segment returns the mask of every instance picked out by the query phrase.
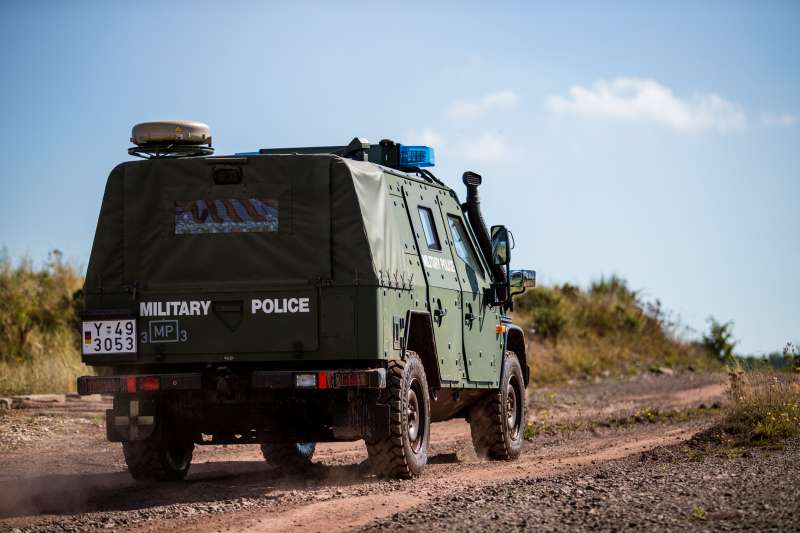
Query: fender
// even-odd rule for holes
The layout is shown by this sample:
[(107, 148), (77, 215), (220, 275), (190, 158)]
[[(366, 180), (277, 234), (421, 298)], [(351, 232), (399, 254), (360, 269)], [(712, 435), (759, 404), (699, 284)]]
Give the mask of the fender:
[(524, 382), (526, 386), (530, 383), (530, 369), (527, 360), (527, 343), (522, 328), (508, 320), (503, 320), (503, 323), (506, 327), (504, 338), (504, 347), (503, 358), (508, 350), (517, 354), (523, 372)]
[(441, 376), (434, 334), (432, 317), (429, 311), (410, 310), (407, 312), (406, 325), (404, 335), (403, 350), (408, 349), (416, 352), (422, 360), (428, 380), (429, 387), (435, 390), (441, 388)]

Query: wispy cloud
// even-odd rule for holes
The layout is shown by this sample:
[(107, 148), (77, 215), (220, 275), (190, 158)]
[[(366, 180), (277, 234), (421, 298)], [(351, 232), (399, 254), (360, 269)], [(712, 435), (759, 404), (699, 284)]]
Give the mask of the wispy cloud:
[(695, 93), (689, 98), (681, 98), (676, 96), (671, 89), (654, 80), (635, 78), (617, 78), (609, 81), (600, 79), (588, 87), (576, 85), (570, 88), (568, 96), (555, 95), (548, 98), (547, 104), (550, 110), (557, 113), (572, 113), (586, 117), (607, 118), (636, 121), (651, 121), (681, 131), (699, 131), (713, 129), (721, 131), (740, 130), (747, 126), (747, 117), (741, 106), (737, 103), (729, 101), (714, 93)]
[(509, 147), (504, 139), (498, 135), (490, 132), (486, 132), (473, 141), (465, 142), (462, 147), (463, 154), (466, 158), (485, 162), (502, 160), (507, 158), (510, 152)]
[(457, 120), (474, 119), (496, 110), (512, 109), (517, 105), (519, 98), (515, 92), (510, 90), (504, 90), (491, 93), (479, 99), (461, 99), (457, 100), (450, 106), (449, 113), (450, 117)]
[(774, 126), (791, 127), (800, 123), (800, 116), (789, 114), (781, 114), (763, 113), (761, 116), (762, 123), (768, 126)]

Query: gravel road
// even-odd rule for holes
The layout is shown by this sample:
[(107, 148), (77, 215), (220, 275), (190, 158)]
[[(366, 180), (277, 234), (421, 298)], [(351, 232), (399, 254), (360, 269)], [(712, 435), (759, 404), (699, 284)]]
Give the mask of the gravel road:
[(755, 449), (733, 455), (706, 453), (688, 445), (660, 448), (620, 460), (551, 477), (535, 476), (458, 492), (436, 498), (412, 509), (375, 522), (361, 532), (430, 530), (435, 531), (616, 531), (731, 531), (746, 530), (769, 531), (800, 531), (800, 504), (797, 493), (800, 481), (800, 442), (791, 442), (778, 449)]
[[(532, 390), (529, 397), (531, 419), (558, 423), (559, 430), (543, 431), (526, 443), (522, 457), (516, 462), (488, 462), (477, 459), (471, 445), (468, 426), (462, 419), (433, 425), (430, 463), (422, 477), (408, 481), (382, 481), (370, 476), (360, 465), (367, 455), (362, 442), (318, 445), (314, 468), (304, 477), (293, 477), (264, 463), (256, 446), (200, 446), (186, 482), (162, 484), (134, 483), (125, 471), (120, 445), (105, 442), (100, 411), (81, 409), (19, 410), (0, 416), (0, 531), (173, 530), (220, 531), (348, 531), (360, 528), (379, 529), (399, 526), (414, 530), (435, 524), (444, 529), (475, 530), (583, 528), (616, 529), (671, 527), (717, 528), (719, 513), (744, 511), (733, 523), (762, 527), (787, 523), (785, 514), (761, 512), (747, 503), (733, 509), (708, 503), (715, 491), (740, 493), (740, 477), (715, 478), (722, 464), (730, 466), (732, 472), (788, 471), (797, 463), (796, 447), (777, 451), (768, 457), (742, 458), (742, 468), (732, 463), (689, 463), (669, 459), (676, 448), (713, 423), (718, 411), (710, 408), (724, 399), (724, 377), (689, 374), (675, 376), (643, 376), (624, 382), (605, 382)], [(640, 412), (663, 412), (702, 407), (690, 417), (660, 418), (628, 424), (570, 424), (575, 421), (620, 420)], [(648, 499), (668, 493), (676, 496), (663, 499), (663, 509)], [(696, 471), (712, 476), (697, 485)], [(644, 518), (661, 514), (665, 519), (650, 523)], [(792, 508), (789, 501), (776, 505), (778, 510)], [(664, 464), (675, 469), (659, 473)]]

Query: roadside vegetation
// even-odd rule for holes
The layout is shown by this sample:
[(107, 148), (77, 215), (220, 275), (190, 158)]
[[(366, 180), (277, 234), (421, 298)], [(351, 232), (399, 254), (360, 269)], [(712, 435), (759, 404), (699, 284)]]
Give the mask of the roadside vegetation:
[(78, 325), (75, 311), (83, 280), (74, 265), (64, 261), (61, 253), (55, 250), (43, 266), (36, 268), (30, 260), (22, 260), (15, 264), (6, 253), (0, 254), (0, 394), (13, 394), (60, 391), (74, 391), (76, 376), (87, 373), (87, 368), (81, 363), (78, 348)]
[(637, 425), (658, 424), (678, 424), (706, 417), (718, 416), (720, 409), (720, 404), (715, 404), (708, 407), (704, 405), (696, 408), (668, 409), (664, 410), (654, 407), (644, 407), (631, 413), (623, 414), (600, 418), (583, 418), (562, 420), (553, 422), (545, 419), (527, 421), (523, 436), (528, 440), (532, 440), (540, 435), (549, 436), (565, 435), (579, 431), (593, 431), (604, 428), (625, 428)]
[(613, 276), (595, 281), (586, 290), (570, 284), (551, 287), (541, 287), (528, 291), (516, 298), (514, 313), (516, 319), (525, 326), (530, 341), (529, 360), (534, 378), (540, 383), (554, 383), (574, 379), (632, 375), (649, 370), (662, 371), (669, 369), (722, 370), (724, 361), (702, 343), (683, 340), (677, 333), (679, 325), (663, 310), (659, 301), (647, 302), (621, 278)]
[[(666, 372), (683, 369), (717, 371), (733, 366), (747, 370), (795, 370), (800, 360), (800, 349), (788, 343), (783, 351), (759, 358), (736, 356), (732, 324), (709, 319), (709, 330), (696, 342), (680, 338), (678, 324), (661, 306), (659, 301), (647, 302), (621, 278), (613, 276), (595, 281), (586, 289), (567, 284), (528, 291), (515, 299), (515, 319), (525, 328), (530, 343), (529, 360), (536, 383), (556, 383), (576, 379), (633, 375), (646, 371)], [(5, 252), (0, 252), (0, 395), (74, 390), (76, 376), (92, 371), (80, 362), (77, 314), (83, 280), (77, 268), (55, 250), (44, 265), (37, 267), (29, 260), (12, 261)]]
[(724, 415), (720, 424), (707, 433), (704, 437), (717, 443), (738, 446), (757, 444), (770, 444), (786, 439), (800, 436), (800, 375), (787, 373), (748, 372), (736, 370), (730, 373), (731, 379), (730, 400), (724, 411)]

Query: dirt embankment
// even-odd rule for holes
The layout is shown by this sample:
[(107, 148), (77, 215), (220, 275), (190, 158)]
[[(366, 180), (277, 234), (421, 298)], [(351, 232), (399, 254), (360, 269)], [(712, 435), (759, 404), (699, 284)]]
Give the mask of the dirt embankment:
[[(421, 478), (409, 481), (383, 481), (370, 476), (360, 465), (367, 455), (362, 442), (318, 445), (314, 468), (304, 477), (291, 476), (264, 463), (256, 446), (200, 447), (186, 482), (169, 484), (135, 484), (125, 472), (120, 446), (105, 442), (100, 411), (70, 413), (22, 411), (0, 416), (0, 441), (12, 434), (28, 435), (0, 452), (0, 530), (70, 531), (98, 529), (167, 531), (192, 529), (199, 531), (345, 531), (365, 527), (379, 528), (394, 524), (421, 529), (420, 517), (450, 529), (468, 529), (458, 513), (437, 523), (437, 514), (471, 501), (469, 506), (502, 516), (516, 513), (503, 506), (503, 487), (534, 486), (560, 487), (561, 481), (630, 458), (638, 458), (642, 452), (681, 443), (713, 422), (715, 409), (705, 409), (700, 416), (621, 425), (583, 425), (571, 432), (543, 432), (527, 442), (521, 459), (514, 462), (489, 462), (478, 459), (472, 449), (468, 426), (462, 419), (433, 425), (430, 464)], [(725, 398), (722, 377), (687, 374), (679, 376), (646, 376), (627, 382), (611, 382), (537, 390), (529, 395), (532, 419), (561, 421), (625, 417), (645, 409), (661, 412), (711, 406)], [(578, 506), (588, 489), (566, 484)], [(537, 515), (520, 515), (529, 526), (534, 528)], [(614, 492), (613, 483), (595, 482)]]

